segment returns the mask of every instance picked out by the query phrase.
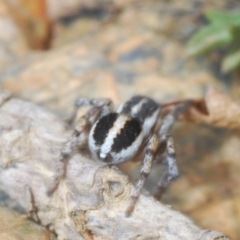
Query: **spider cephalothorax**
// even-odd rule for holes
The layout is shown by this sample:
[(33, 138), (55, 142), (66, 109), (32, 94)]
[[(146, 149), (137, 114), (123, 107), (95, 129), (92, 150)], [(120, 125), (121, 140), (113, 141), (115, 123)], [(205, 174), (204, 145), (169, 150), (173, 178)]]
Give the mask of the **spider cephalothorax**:
[(165, 116), (162, 120), (160, 127), (156, 126), (161, 113), (162, 105), (145, 96), (135, 96), (117, 108), (114, 113), (112, 102), (108, 99), (97, 99), (79, 98), (76, 102), (76, 108), (88, 105), (92, 107), (85, 115), (81, 117), (77, 123), (73, 134), (66, 143), (63, 148), (61, 155), (60, 163), (62, 163), (62, 168), (59, 168), (58, 175), (55, 179), (56, 185), (48, 192), (52, 192), (56, 187), (57, 183), (61, 177), (64, 177), (66, 165), (66, 161), (76, 146), (81, 147), (88, 145), (90, 151), (96, 159), (107, 162), (109, 165), (121, 163), (132, 159), (143, 146), (144, 148), (143, 160), (141, 170), (141, 176), (138, 181), (129, 206), (127, 210), (127, 215), (132, 213), (140, 194), (144, 183), (151, 169), (152, 163), (156, 156), (166, 152), (168, 168), (158, 185), (158, 195), (159, 197), (172, 180), (178, 176), (178, 169), (176, 164), (175, 153), (171, 137), (169, 132), (175, 120), (186, 104), (184, 102), (175, 105)]

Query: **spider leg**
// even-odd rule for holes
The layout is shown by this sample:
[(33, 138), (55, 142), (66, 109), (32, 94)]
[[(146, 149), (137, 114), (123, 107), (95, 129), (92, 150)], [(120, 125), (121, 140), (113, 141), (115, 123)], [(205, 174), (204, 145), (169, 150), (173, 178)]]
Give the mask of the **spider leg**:
[[(91, 110), (88, 110), (86, 114), (79, 119), (76, 124), (73, 132), (62, 148), (59, 160), (57, 164), (56, 173), (54, 174), (52, 183), (48, 189), (46, 194), (51, 195), (56, 189), (61, 179), (64, 179), (66, 175), (67, 163), (72, 154), (73, 150), (77, 147), (81, 148), (87, 144), (88, 136), (88, 132), (92, 125), (99, 117), (107, 114), (112, 111), (112, 101), (108, 99), (98, 99), (82, 98), (78, 98), (75, 103), (75, 107), (76, 109), (82, 106), (92, 106)], [(74, 119), (76, 115), (76, 111), (75, 110)]]
[(154, 159), (158, 148), (159, 142), (159, 140), (157, 134), (153, 134), (149, 140), (145, 150), (144, 158), (141, 170), (141, 175), (136, 185), (135, 190), (131, 198), (131, 201), (129, 206), (126, 212), (126, 215), (129, 216), (131, 215), (134, 209), (140, 195), (141, 191), (146, 179), (148, 176), (150, 172), (152, 163)]
[(169, 133), (171, 130), (173, 126), (180, 114), (184, 112), (192, 102), (191, 100), (187, 100), (178, 104), (171, 110), (170, 111), (164, 118), (160, 127), (159, 134), (159, 136), (162, 136)]
[(24, 188), (24, 194), (27, 205), (26, 208), (27, 206), (27, 215), (28, 217), (32, 217), (36, 222), (40, 223), (40, 220), (37, 214), (37, 209), (35, 201), (34, 196), (31, 189), (27, 184)]
[(126, 212), (126, 216), (130, 216), (134, 210), (136, 204), (138, 200), (145, 181), (148, 176), (150, 172), (152, 163), (156, 155), (161, 154), (167, 151), (167, 155), (168, 169), (159, 183), (158, 186), (159, 194), (160, 196), (171, 182), (173, 180), (178, 176), (178, 168), (176, 163), (176, 159), (175, 152), (173, 145), (173, 141), (169, 133), (173, 125), (180, 114), (185, 111), (191, 102), (187, 100), (182, 102), (178, 104), (165, 116), (159, 129), (158, 133), (153, 134), (148, 143), (145, 150), (145, 154), (141, 170), (141, 174), (140, 178), (137, 183), (135, 190), (131, 198), (131, 202)]
[[(82, 116), (77, 123), (74, 130), (72, 134), (65, 143), (62, 148), (60, 155), (59, 160), (57, 163), (56, 170), (53, 176), (52, 183), (51, 181), (50, 185), (47, 190), (47, 194), (50, 195), (55, 191), (59, 184), (60, 180), (65, 178), (66, 174), (67, 167), (67, 163), (73, 151), (76, 147), (78, 145), (79, 147), (83, 146), (86, 144), (87, 140), (87, 134), (85, 134), (88, 129), (90, 125), (90, 123), (87, 117), (86, 116)], [(80, 146), (79, 145), (79, 141), (78, 140), (82, 135)]]
[(162, 122), (162, 124), (158, 133), (160, 137), (160, 141), (159, 145), (158, 152), (159, 155), (163, 154), (166, 149), (167, 155), (167, 160), (168, 168), (161, 179), (158, 183), (158, 189), (155, 195), (155, 198), (159, 200), (166, 189), (170, 184), (178, 175), (179, 173), (176, 161), (176, 156), (174, 147), (173, 140), (169, 133), (172, 128), (173, 125), (181, 113), (184, 112), (191, 102), (190, 100), (186, 100), (186, 101), (180, 103), (175, 106), (164, 118)]
[(165, 172), (163, 176), (158, 183), (158, 189), (155, 195), (154, 195), (156, 199), (160, 200), (162, 196), (166, 189), (170, 184), (179, 174), (179, 173), (176, 161), (176, 156), (174, 148), (173, 141), (172, 137), (168, 135), (164, 135), (166, 136), (166, 142), (164, 143), (167, 153), (167, 160), (168, 168), (166, 172)]
[[(101, 115), (105, 115), (112, 111), (113, 111), (113, 104), (111, 100), (106, 98), (98, 98), (100, 99), (90, 98), (81, 97), (76, 99), (73, 113), (69, 120), (68, 119), (68, 123), (73, 123), (73, 122), (76, 117), (78, 109), (84, 106), (93, 106), (92, 110), (96, 108), (100, 108), (101, 110)], [(89, 115), (89, 116), (92, 115), (90, 110)]]

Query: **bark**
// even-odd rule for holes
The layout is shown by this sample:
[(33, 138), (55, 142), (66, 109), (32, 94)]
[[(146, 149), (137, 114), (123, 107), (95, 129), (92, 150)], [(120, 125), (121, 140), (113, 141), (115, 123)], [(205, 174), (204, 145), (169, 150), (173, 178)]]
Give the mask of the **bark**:
[(62, 180), (53, 194), (48, 196), (47, 191), (53, 180), (58, 164), (61, 148), (64, 143), (71, 134), (72, 130), (59, 118), (50, 112), (29, 102), (13, 98), (5, 91), (1, 90), (0, 97), (0, 187), (23, 208), (34, 220), (56, 232), (58, 239), (71, 240), (91, 239), (98, 240), (154, 239), (167, 240), (227, 240), (228, 238), (221, 233), (211, 230), (202, 230), (184, 215), (154, 200), (153, 197), (142, 194), (131, 217), (125, 215), (134, 187), (129, 181), (128, 177), (116, 167), (110, 168), (92, 158), (87, 151), (77, 151), (73, 153), (67, 164), (66, 178)]

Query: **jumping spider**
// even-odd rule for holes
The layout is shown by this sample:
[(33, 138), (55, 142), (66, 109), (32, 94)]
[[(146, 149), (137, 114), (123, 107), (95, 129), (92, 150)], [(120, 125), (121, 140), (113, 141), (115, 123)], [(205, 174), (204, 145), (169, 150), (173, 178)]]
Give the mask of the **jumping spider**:
[(110, 165), (122, 163), (131, 159), (145, 146), (143, 161), (141, 169), (141, 175), (138, 181), (126, 214), (130, 215), (133, 211), (139, 197), (145, 181), (150, 172), (152, 163), (156, 156), (162, 154), (166, 151), (168, 167), (167, 171), (158, 184), (158, 192), (157, 196), (160, 197), (162, 193), (170, 183), (174, 179), (178, 176), (178, 170), (172, 138), (169, 134), (171, 128), (179, 114), (183, 111), (188, 104), (188, 101), (177, 104), (168, 112), (162, 120), (160, 127), (157, 125), (163, 105), (159, 104), (150, 98), (143, 96), (133, 96), (130, 100), (119, 106), (115, 112), (113, 112), (113, 105), (110, 99), (97, 99), (81, 98), (77, 99), (75, 104), (76, 109), (82, 106), (92, 106), (85, 115), (80, 118), (76, 125), (73, 133), (62, 149), (60, 163), (58, 171), (58, 176), (55, 177), (55, 183), (49, 192), (53, 192), (61, 178), (65, 177), (67, 159), (70, 157), (73, 150), (79, 143), (81, 137), (80, 145), (84, 145), (88, 144), (89, 149), (96, 159), (106, 162)]

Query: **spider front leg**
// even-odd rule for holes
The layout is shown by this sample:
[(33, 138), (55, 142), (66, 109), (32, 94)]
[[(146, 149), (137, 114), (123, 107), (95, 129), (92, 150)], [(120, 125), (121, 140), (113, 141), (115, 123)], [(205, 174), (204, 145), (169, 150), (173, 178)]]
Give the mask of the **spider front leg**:
[(75, 103), (75, 107), (74, 116), (75, 118), (77, 109), (83, 106), (92, 106), (92, 108), (83, 116), (78, 120), (73, 132), (73, 133), (63, 146), (58, 163), (57, 164), (56, 173), (53, 178), (52, 185), (47, 189), (47, 194), (50, 195), (54, 192), (58, 185), (61, 179), (64, 179), (66, 175), (67, 165), (68, 160), (71, 156), (73, 151), (76, 147), (80, 148), (86, 145), (88, 138), (88, 134), (89, 130), (94, 122), (101, 116), (105, 115), (112, 111), (112, 107), (113, 105), (111, 100), (107, 99), (98, 99), (82, 98), (78, 98)]
[[(84, 106), (93, 106), (87, 114), (87, 118), (88, 117), (90, 122), (93, 123), (96, 119), (95, 114), (93, 114), (94, 110), (98, 109), (97, 108), (101, 110), (101, 115), (105, 115), (113, 111), (113, 104), (111, 100), (106, 98), (94, 99), (96, 98), (90, 98), (80, 97), (75, 101), (75, 105), (74, 110), (72, 115), (68, 121), (71, 124), (74, 120), (76, 117), (78, 109)], [(93, 119), (91, 119), (91, 116), (93, 116)]]
[(152, 163), (154, 159), (158, 149), (159, 144), (159, 140), (157, 134), (153, 134), (148, 143), (145, 150), (144, 154), (145, 154), (142, 167), (141, 170), (141, 174), (140, 178), (137, 183), (136, 186), (134, 193), (131, 198), (131, 201), (129, 206), (126, 212), (126, 215), (129, 216), (131, 215), (133, 211), (141, 193), (141, 191), (145, 182), (145, 181), (149, 174), (151, 169)]
[(60, 180), (65, 178), (66, 174), (67, 166), (68, 159), (69, 159), (73, 151), (78, 144), (79, 142), (78, 140), (80, 136), (83, 136), (81, 140), (81, 146), (84, 146), (87, 141), (87, 134), (83, 134), (89, 129), (90, 123), (86, 116), (82, 116), (77, 123), (72, 135), (69, 138), (64, 145), (61, 151), (58, 163), (57, 164), (56, 170), (51, 183), (47, 190), (47, 194), (50, 195), (55, 191), (59, 184)]

